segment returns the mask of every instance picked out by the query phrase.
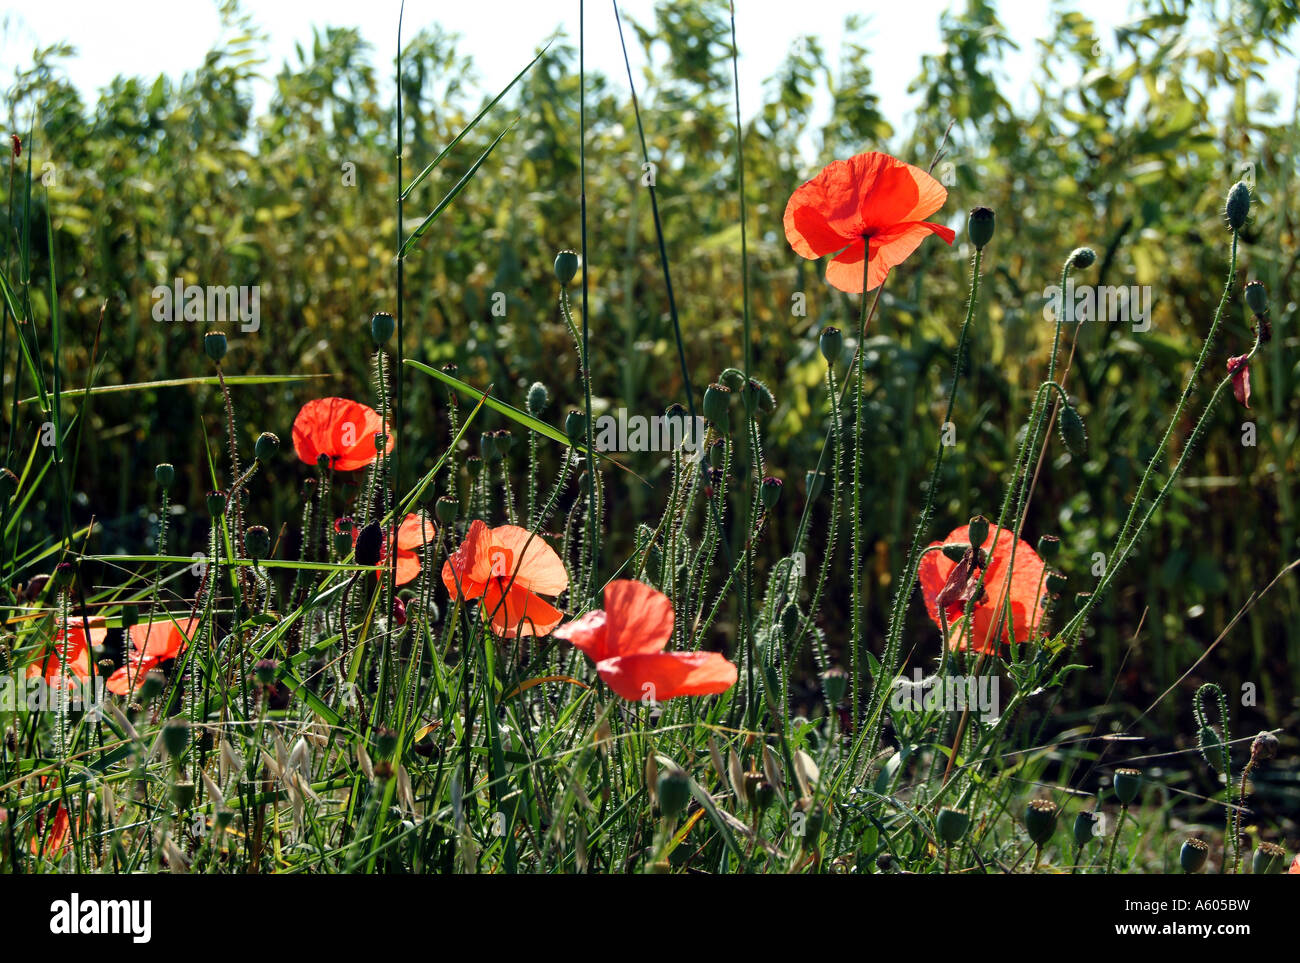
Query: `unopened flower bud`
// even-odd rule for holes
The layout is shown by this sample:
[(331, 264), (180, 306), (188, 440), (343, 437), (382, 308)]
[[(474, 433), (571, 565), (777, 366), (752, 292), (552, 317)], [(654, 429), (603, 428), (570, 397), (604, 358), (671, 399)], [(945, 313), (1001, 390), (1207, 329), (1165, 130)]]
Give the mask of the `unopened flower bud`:
[(549, 402), (549, 396), (546, 386), (540, 382), (534, 382), (529, 388), (526, 398), (526, 406), (529, 413), (535, 416), (540, 415), (546, 408)]
[(1069, 260), (1072, 267), (1076, 269), (1085, 269), (1091, 266), (1096, 260), (1096, 252), (1091, 248), (1085, 247), (1081, 247), (1074, 250), (1071, 254)]
[(819, 341), (819, 348), (828, 365), (836, 363), (842, 354), (843, 346), (843, 336), (840, 328), (829, 326), (823, 329)]
[(373, 522), (363, 528), (358, 535), (354, 548), (354, 557), (357, 564), (367, 566), (376, 566), (380, 561), (382, 556), (383, 534), (381, 525), (377, 522)]
[(372, 338), (376, 345), (381, 345), (387, 342), (395, 332), (395, 320), (389, 313), (380, 312), (373, 315), (370, 321), (370, 331)]
[(568, 285), (574, 278), (581, 263), (578, 254), (570, 250), (562, 250), (557, 254), (554, 264), (554, 273), (561, 285)]
[(994, 233), (995, 219), (994, 211), (987, 207), (976, 207), (969, 212), (968, 223), (968, 236), (977, 250), (982, 250), (992, 238)]
[(174, 481), (175, 475), (174, 466), (169, 463), (161, 463), (155, 466), (155, 478), (160, 487), (164, 489), (169, 489)]
[(1229, 227), (1234, 233), (1239, 232), (1246, 222), (1250, 213), (1251, 201), (1250, 189), (1243, 181), (1239, 181), (1230, 188), (1225, 202), (1224, 215)]
[(204, 351), (210, 359), (219, 364), (227, 353), (227, 339), (225, 333), (214, 331), (204, 334)]
[(935, 833), (943, 843), (951, 845), (959, 841), (966, 832), (970, 822), (969, 814), (965, 810), (945, 807), (938, 812), (935, 823)]
[(278, 436), (270, 432), (262, 432), (256, 440), (254, 453), (256, 460), (264, 466), (270, 463), (277, 453), (280, 443)]
[(669, 768), (659, 775), (656, 786), (656, 794), (662, 814), (666, 819), (674, 819), (684, 812), (690, 800), (690, 777), (678, 768)]

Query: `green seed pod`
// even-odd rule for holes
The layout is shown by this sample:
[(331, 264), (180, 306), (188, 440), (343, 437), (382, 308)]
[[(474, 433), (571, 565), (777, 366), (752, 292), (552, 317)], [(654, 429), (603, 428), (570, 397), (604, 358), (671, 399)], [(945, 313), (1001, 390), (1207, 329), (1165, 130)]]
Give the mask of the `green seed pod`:
[(475, 479), (481, 474), (483, 467), (483, 461), (481, 457), (477, 455), (469, 455), (466, 460), (466, 468), (472, 480)]
[(169, 463), (161, 463), (155, 466), (155, 478), (160, 487), (164, 489), (169, 489), (174, 482), (175, 474), (173, 465)]
[(134, 604), (128, 603), (121, 606), (120, 619), (122, 627), (127, 629), (139, 623), (139, 607)]
[(755, 786), (753, 792), (754, 806), (758, 811), (763, 812), (767, 810), (776, 799), (776, 789), (771, 783), (762, 778)]
[(354, 557), (357, 564), (367, 566), (376, 566), (382, 558), (383, 532), (381, 525), (377, 522), (373, 522), (363, 528), (357, 537), (354, 549)]
[(945, 557), (954, 562), (960, 562), (965, 556), (970, 549), (970, 545), (966, 543), (948, 543), (943, 545), (941, 550)]
[(195, 784), (191, 781), (186, 780), (177, 782), (171, 787), (171, 799), (178, 810), (186, 810), (191, 806), (195, 797), (196, 789)]
[(578, 270), (580, 263), (578, 254), (570, 250), (562, 250), (557, 255), (554, 262), (554, 273), (561, 285), (567, 285), (573, 280)]
[(990, 525), (987, 519), (981, 515), (976, 515), (970, 519), (968, 526), (968, 535), (971, 545), (981, 547), (984, 545), (988, 537)]
[(661, 813), (667, 819), (675, 819), (686, 810), (690, 799), (690, 778), (684, 771), (672, 767), (660, 774), (656, 784), (656, 793)]
[(370, 321), (370, 331), (372, 338), (376, 345), (381, 345), (385, 343), (393, 336), (395, 329), (395, 320), (389, 313), (380, 312), (373, 315)]
[(1204, 867), (1208, 859), (1209, 847), (1203, 840), (1193, 837), (1184, 841), (1180, 849), (1179, 858), (1180, 864), (1184, 872), (1191, 874), (1199, 873)]
[(1229, 227), (1234, 233), (1239, 232), (1246, 222), (1249, 216), (1251, 204), (1251, 197), (1249, 188), (1243, 181), (1239, 181), (1230, 188), (1225, 202), (1224, 215)]
[(944, 807), (939, 812), (936, 818), (935, 827), (936, 834), (942, 842), (950, 845), (959, 841), (966, 832), (970, 823), (970, 815), (964, 810)]
[(547, 388), (540, 382), (534, 382), (528, 390), (526, 398), (526, 406), (529, 413), (535, 416), (541, 415), (549, 403), (549, 396)]
[(438, 520), (445, 525), (453, 524), (457, 519), (459, 512), (459, 501), (451, 496), (440, 496), (435, 503), (435, 514)]
[(220, 364), (227, 352), (228, 345), (226, 335), (218, 330), (204, 334), (204, 350), (208, 357), (216, 363)]
[(278, 436), (270, 432), (262, 432), (255, 442), (255, 459), (264, 466), (268, 465), (277, 452), (280, 444)]
[(394, 730), (383, 727), (378, 727), (375, 732), (375, 747), (378, 755), (383, 758), (391, 757), (397, 745), (397, 734)]
[(1056, 570), (1049, 570), (1045, 579), (1047, 591), (1054, 596), (1059, 596), (1066, 590), (1068, 582), (1067, 577), (1062, 573)]
[(810, 470), (805, 473), (805, 488), (808, 501), (815, 501), (820, 495), (824, 485), (825, 477), (825, 473)]
[(995, 224), (995, 215), (993, 210), (987, 207), (976, 207), (969, 212), (968, 221), (968, 236), (977, 250), (982, 250), (993, 237)]
[(583, 411), (573, 409), (568, 412), (565, 421), (565, 433), (569, 440), (571, 446), (576, 447), (585, 444), (586, 436), (586, 417)]
[(1050, 839), (1055, 831), (1058, 813), (1058, 806), (1050, 800), (1034, 799), (1027, 805), (1024, 816), (1025, 826), (1030, 839), (1036, 846), (1041, 847)]
[(222, 491), (212, 491), (207, 494), (206, 499), (206, 507), (211, 517), (218, 518), (225, 514), (227, 506), (227, 495)]
[(244, 546), (247, 556), (255, 561), (265, 559), (269, 554), (271, 547), (271, 537), (268, 529), (264, 526), (256, 525), (248, 528), (244, 534)]
[(729, 410), (731, 390), (722, 384), (714, 383), (708, 386), (703, 397), (703, 414), (721, 434), (729, 434)]
[(1286, 864), (1286, 851), (1280, 846), (1271, 842), (1264, 842), (1255, 850), (1252, 860), (1252, 873), (1257, 874), (1269, 874), (1282, 872)]
[(506, 458), (509, 454), (514, 442), (513, 436), (508, 429), (498, 429), (492, 433), (498, 453), (501, 458)]
[(137, 693), (137, 697), (141, 703), (148, 703), (162, 694), (165, 683), (163, 675), (155, 670), (147, 673)]
[(1039, 538), (1037, 546), (1037, 551), (1040, 557), (1046, 562), (1052, 562), (1059, 556), (1060, 546), (1060, 541), (1058, 537), (1049, 535), (1045, 535)]
[(485, 462), (495, 462), (499, 457), (499, 450), (497, 446), (494, 433), (489, 431), (481, 432), (480, 441), (480, 452), (481, 456)]
[(1074, 250), (1071, 254), (1069, 259), (1071, 266), (1077, 269), (1085, 269), (1091, 266), (1096, 260), (1096, 254), (1093, 249), (1086, 247), (1081, 247)]
[(1142, 786), (1143, 776), (1140, 770), (1129, 768), (1122, 768), (1115, 771), (1114, 775), (1113, 786), (1116, 795), (1123, 806), (1128, 806), (1137, 798)]
[(184, 752), (189, 743), (190, 736), (188, 723), (184, 719), (172, 718), (163, 726), (162, 733), (163, 746), (168, 756), (174, 760), (178, 759)]
[(1269, 311), (1267, 292), (1266, 288), (1261, 282), (1253, 280), (1246, 284), (1244, 291), (1246, 303), (1254, 315), (1261, 317), (1267, 315)]
[(823, 692), (828, 705), (834, 706), (839, 704), (844, 697), (848, 687), (849, 680), (848, 675), (842, 668), (832, 667), (821, 673), (821, 679)]
[(1060, 435), (1063, 443), (1068, 451), (1076, 458), (1082, 458), (1086, 456), (1087, 448), (1087, 437), (1084, 422), (1074, 407), (1065, 403), (1061, 408), (1059, 421)]
[(773, 508), (779, 500), (783, 484), (781, 480), (772, 476), (766, 476), (761, 483), (761, 500), (765, 511)]
[(337, 521), (333, 535), (333, 544), (335, 554), (340, 557), (346, 556), (352, 546), (353, 521), (351, 517), (343, 517)]
[(844, 339), (840, 328), (829, 326), (822, 330), (819, 340), (819, 350), (828, 364), (834, 364), (842, 355)]
[(1084, 810), (1077, 813), (1073, 827), (1073, 836), (1077, 846), (1082, 847), (1086, 845), (1096, 837), (1096, 828), (1099, 822), (1099, 817), (1095, 812)]

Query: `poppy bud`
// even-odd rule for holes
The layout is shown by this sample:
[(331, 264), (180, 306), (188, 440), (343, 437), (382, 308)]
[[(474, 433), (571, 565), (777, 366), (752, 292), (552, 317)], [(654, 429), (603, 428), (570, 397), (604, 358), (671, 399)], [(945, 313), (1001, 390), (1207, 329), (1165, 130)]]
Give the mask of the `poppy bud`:
[(803, 482), (804, 491), (808, 492), (808, 501), (813, 502), (817, 501), (817, 496), (822, 493), (822, 485), (826, 480), (826, 473), (818, 471), (804, 471)]
[(1082, 810), (1077, 814), (1073, 827), (1073, 834), (1076, 845), (1082, 847), (1088, 844), (1096, 836), (1096, 828), (1099, 818), (1095, 812)]
[(346, 555), (352, 545), (353, 522), (350, 516), (337, 520), (333, 537), (333, 544), (336, 555), (342, 556)]
[(842, 668), (832, 667), (821, 674), (823, 692), (828, 705), (834, 706), (839, 704), (844, 697), (848, 686), (848, 675)]
[(1269, 308), (1266, 288), (1261, 282), (1253, 280), (1246, 284), (1244, 290), (1246, 303), (1254, 315), (1259, 316), (1267, 315)]
[(755, 808), (761, 812), (766, 810), (775, 801), (776, 795), (776, 790), (772, 783), (762, 778), (755, 786), (753, 792), (753, 799)]
[(184, 719), (172, 718), (163, 726), (162, 737), (164, 748), (169, 757), (175, 760), (183, 754), (189, 742), (189, 729), (188, 724)]
[(1278, 739), (1270, 732), (1260, 732), (1252, 742), (1251, 753), (1251, 763), (1256, 763), (1274, 758), (1277, 754), (1279, 746)]
[(1252, 860), (1252, 873), (1257, 874), (1269, 874), (1281, 872), (1286, 863), (1286, 851), (1280, 846), (1271, 842), (1264, 842), (1255, 850)]
[(970, 519), (968, 526), (968, 535), (971, 545), (978, 547), (982, 547), (987, 539), (990, 526), (988, 520), (983, 515), (976, 515)]
[(1083, 458), (1087, 451), (1087, 437), (1084, 422), (1074, 407), (1065, 403), (1061, 408), (1059, 421), (1060, 435), (1063, 443), (1070, 454), (1077, 458)]
[(571, 446), (576, 447), (584, 443), (586, 438), (586, 417), (583, 411), (573, 409), (568, 412), (565, 421), (565, 433), (569, 440)]
[(190, 780), (176, 782), (171, 789), (171, 798), (178, 810), (186, 810), (191, 806), (195, 797), (196, 789), (195, 784)]
[(843, 336), (840, 328), (829, 326), (823, 329), (819, 341), (819, 348), (824, 358), (829, 364), (833, 364), (840, 358), (843, 348)]
[(656, 793), (663, 816), (668, 819), (674, 819), (686, 810), (690, 797), (690, 777), (680, 769), (671, 768), (659, 775), (656, 786)]
[(1030, 839), (1036, 846), (1041, 847), (1050, 839), (1055, 830), (1058, 813), (1058, 807), (1053, 801), (1041, 799), (1035, 799), (1030, 802), (1026, 808), (1024, 818), (1026, 829)]
[(128, 603), (122, 606), (120, 612), (120, 620), (123, 628), (129, 628), (137, 624), (139, 619), (139, 610), (137, 605)]
[(1182, 868), (1186, 873), (1194, 874), (1203, 869), (1207, 861), (1209, 850), (1209, 845), (1199, 838), (1192, 837), (1185, 840), (1180, 848), (1179, 859)]
[(466, 467), (471, 479), (475, 479), (480, 475), (483, 468), (483, 461), (481, 457), (477, 455), (470, 455), (466, 460)]
[(1096, 252), (1091, 248), (1085, 247), (1081, 247), (1074, 250), (1071, 254), (1069, 259), (1071, 266), (1077, 269), (1085, 269), (1091, 266), (1096, 260)]
[(549, 395), (546, 387), (540, 382), (534, 382), (529, 388), (526, 398), (526, 406), (529, 413), (536, 416), (542, 413), (549, 403)]
[(1207, 762), (1216, 772), (1223, 773), (1227, 771), (1229, 763), (1227, 747), (1219, 733), (1213, 726), (1205, 725), (1198, 731), (1198, 749)]
[(1122, 768), (1116, 770), (1114, 774), (1113, 786), (1116, 796), (1124, 807), (1130, 805), (1136, 798), (1141, 789), (1142, 783), (1142, 771), (1131, 768)]
[(950, 845), (959, 841), (968, 829), (970, 821), (969, 814), (963, 810), (944, 807), (939, 812), (936, 818), (935, 827), (936, 834), (942, 842)]
[(970, 549), (970, 545), (966, 543), (949, 543), (943, 545), (941, 550), (948, 559), (954, 562), (960, 562), (965, 556)]
[(508, 429), (499, 429), (492, 433), (499, 456), (503, 458), (507, 457), (513, 444), (514, 438)]
[(578, 254), (570, 250), (562, 250), (557, 255), (554, 262), (554, 272), (557, 279), (562, 285), (568, 285), (576, 275), (580, 262)]
[(17, 490), (19, 483), (18, 477), (9, 468), (0, 469), (0, 503), (7, 503), (12, 497)]
[(394, 624), (398, 627), (406, 626), (408, 619), (406, 605), (405, 601), (401, 597), (393, 599), (393, 611), (392, 616)]
[(227, 353), (227, 339), (225, 333), (214, 331), (204, 334), (204, 350), (210, 359), (219, 364)]
[(357, 564), (367, 566), (374, 566), (378, 564), (382, 556), (383, 533), (382, 528), (378, 522), (372, 522), (361, 530), (357, 538), (354, 549), (354, 557)]
[(1244, 225), (1249, 215), (1251, 204), (1250, 190), (1243, 181), (1238, 181), (1229, 190), (1225, 204), (1224, 215), (1229, 227), (1234, 233), (1239, 231)]
[(1039, 538), (1037, 545), (1037, 550), (1040, 557), (1045, 561), (1050, 562), (1055, 560), (1059, 556), (1060, 546), (1060, 541), (1058, 537), (1049, 535), (1045, 535)]
[(248, 528), (244, 534), (244, 548), (248, 557), (256, 561), (266, 558), (269, 554), (271, 546), (271, 538), (267, 527), (256, 525)]
[(206, 506), (209, 513), (213, 518), (218, 518), (225, 514), (227, 503), (227, 497), (225, 493), (221, 491), (212, 491), (207, 494), (206, 499)]
[(164, 677), (158, 671), (150, 671), (145, 677), (138, 691), (137, 697), (141, 703), (147, 703), (156, 698), (162, 693), (164, 686)]
[(374, 433), (374, 444), (376, 452), (380, 454), (384, 453), (386, 448), (388, 437), (387, 433), (382, 431)]
[(380, 312), (373, 315), (370, 321), (370, 333), (376, 345), (381, 345), (387, 342), (392, 336), (395, 330), (395, 320), (389, 313)]
[(769, 510), (775, 506), (779, 499), (783, 484), (781, 480), (772, 476), (766, 476), (761, 483), (761, 498), (764, 509)]
[(798, 629), (803, 617), (797, 603), (791, 602), (782, 609), (780, 618), (782, 635), (786, 639), (792, 639)]
[(1065, 590), (1067, 586), (1067, 579), (1064, 574), (1056, 570), (1049, 570), (1046, 577), (1046, 585), (1047, 589), (1052, 595), (1057, 596), (1061, 595)]
[(968, 236), (977, 250), (982, 250), (992, 238), (994, 233), (995, 219), (994, 211), (987, 207), (976, 207), (969, 212), (968, 223)]
[(768, 387), (763, 383), (755, 379), (749, 379), (744, 388), (743, 396), (746, 409), (751, 415), (757, 411), (770, 412), (776, 408), (774, 396)]
[(480, 437), (480, 452), (484, 461), (491, 462), (498, 460), (499, 452), (493, 432), (483, 432)]
[(440, 496), (435, 503), (435, 514), (439, 521), (445, 525), (449, 525), (455, 522), (459, 512), (459, 501), (452, 496)]
[(263, 659), (258, 661), (254, 669), (254, 678), (259, 685), (266, 686), (273, 684), (275, 680), (278, 667), (278, 663), (274, 660), (268, 659)]
[(703, 396), (703, 414), (719, 432), (725, 434), (729, 433), (729, 407), (731, 390), (722, 384), (714, 383), (708, 386)]
[(173, 465), (169, 463), (161, 463), (155, 466), (155, 478), (160, 487), (164, 489), (169, 489), (174, 481), (175, 473)]
[(21, 157), (22, 149), (22, 141), (19, 135), (15, 134), (11, 134), (11, 149), (13, 158), (17, 159)]
[(270, 432), (263, 432), (258, 437), (255, 444), (255, 459), (264, 466), (268, 464), (275, 455), (279, 447), (280, 443), (278, 436)]

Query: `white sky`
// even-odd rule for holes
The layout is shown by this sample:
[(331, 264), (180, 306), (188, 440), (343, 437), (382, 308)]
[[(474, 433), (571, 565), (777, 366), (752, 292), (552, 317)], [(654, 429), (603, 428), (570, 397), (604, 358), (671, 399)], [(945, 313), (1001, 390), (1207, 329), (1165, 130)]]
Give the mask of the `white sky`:
[[(15, 0), (0, 0), (0, 92), (10, 83), (14, 67), (29, 65), (33, 48), (67, 40), (77, 48), (77, 57), (65, 64), (70, 78), (88, 96), (122, 72), (153, 78), (161, 71), (175, 78), (198, 65), (220, 36), (216, 0), (25, 0), (21, 8), (5, 6)], [(832, 63), (838, 62), (840, 32), (846, 15), (857, 11), (869, 17), (864, 39), (873, 56), (874, 87), (886, 116), (897, 129), (905, 126), (913, 104), (905, 89), (918, 74), (921, 54), (938, 51), (938, 20), (943, 10), (964, 5), (964, 0), (798, 0), (736, 0), (742, 108), (748, 116), (762, 103), (762, 83), (786, 56), (793, 33), (812, 33), (822, 38)], [(463, 36), (459, 50), (472, 56), (484, 89), (494, 94), (512, 78), (559, 25), (577, 42), (578, 0), (408, 0), (404, 36), (436, 21)], [(294, 42), (310, 43), (312, 26), (356, 27), (375, 48), (373, 62), (384, 72), (394, 51), (398, 0), (266, 0), (246, 5), (267, 38), (265, 73), (272, 74), (286, 59), (294, 60)], [(1036, 53), (1034, 39), (1045, 34), (1050, 5), (1046, 0), (1003, 0), (1001, 17), (1020, 49), (1009, 54), (1001, 65), (1013, 104), (1026, 95)], [(586, 3), (588, 65), (624, 87), (625, 77), (611, 3), (592, 0)], [(1130, 19), (1130, 0), (1086, 0), (1085, 11), (1099, 24), (1104, 45), (1110, 45), (1112, 27)], [(654, 0), (624, 0), (619, 9), (643, 22), (652, 22)], [(1278, 64), (1274, 72), (1287, 107), (1295, 100), (1295, 74)], [(254, 94), (259, 108), (270, 99), (270, 83), (262, 82)], [(641, 62), (634, 38), (626, 28), (635, 72)]]

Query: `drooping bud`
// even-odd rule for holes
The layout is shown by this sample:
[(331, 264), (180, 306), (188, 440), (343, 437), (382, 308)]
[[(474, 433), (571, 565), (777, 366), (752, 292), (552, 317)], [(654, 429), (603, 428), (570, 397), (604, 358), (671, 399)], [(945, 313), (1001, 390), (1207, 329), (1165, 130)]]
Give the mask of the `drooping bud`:
[(821, 679), (823, 692), (828, 705), (834, 706), (839, 704), (845, 696), (849, 681), (847, 672), (840, 667), (832, 667), (821, 673)]
[(1276, 757), (1279, 747), (1279, 742), (1276, 736), (1266, 731), (1260, 731), (1252, 742), (1251, 751), (1251, 762), (1256, 764)]
[(770, 510), (775, 506), (779, 499), (783, 484), (781, 480), (772, 476), (768, 476), (763, 479), (761, 486), (761, 496), (762, 504), (765, 510)]
[(586, 417), (584, 411), (573, 409), (568, 412), (565, 421), (565, 433), (569, 440), (571, 446), (576, 447), (586, 443)]
[(970, 544), (966, 543), (947, 543), (942, 546), (941, 550), (945, 557), (954, 562), (961, 562), (970, 550)]
[(1041, 847), (1050, 839), (1055, 830), (1059, 810), (1056, 804), (1050, 800), (1036, 799), (1030, 802), (1026, 808), (1024, 818), (1026, 829), (1030, 839), (1036, 846)]
[(549, 403), (549, 396), (547, 388), (540, 382), (534, 382), (529, 388), (526, 398), (526, 406), (529, 413), (535, 416), (541, 415)]
[(204, 335), (204, 351), (210, 359), (219, 364), (227, 353), (227, 339), (224, 333), (217, 331), (211, 331)]
[(829, 364), (833, 364), (841, 357), (843, 349), (843, 336), (840, 328), (829, 326), (823, 329), (819, 341), (819, 348), (824, 358)]
[(380, 562), (382, 554), (383, 538), (382, 526), (377, 522), (372, 522), (361, 530), (357, 538), (354, 549), (354, 557), (357, 564), (367, 566), (375, 566)]
[(1238, 181), (1230, 188), (1225, 202), (1224, 215), (1229, 227), (1234, 233), (1239, 232), (1246, 222), (1249, 216), (1251, 204), (1250, 188), (1242, 181)]
[(721, 434), (729, 434), (729, 410), (731, 390), (724, 385), (717, 383), (712, 383), (706, 389), (703, 399), (703, 414)]
[(1060, 409), (1059, 420), (1060, 435), (1063, 443), (1070, 454), (1077, 458), (1085, 458), (1087, 451), (1087, 435), (1083, 420), (1074, 407), (1068, 404), (1063, 404)]
[(1269, 309), (1267, 290), (1263, 284), (1255, 279), (1245, 284), (1244, 293), (1246, 302), (1249, 308), (1256, 317), (1268, 315)]
[(370, 331), (372, 338), (376, 345), (381, 345), (385, 343), (393, 336), (395, 329), (395, 320), (389, 313), (380, 312), (373, 315), (370, 321)]
[(557, 255), (554, 262), (554, 273), (561, 285), (568, 285), (576, 275), (580, 264), (580, 259), (577, 253), (570, 250), (562, 250)]
[(1209, 847), (1207, 843), (1199, 838), (1192, 837), (1185, 840), (1180, 848), (1179, 859), (1181, 867), (1185, 873), (1194, 874), (1200, 872), (1206, 864), (1209, 852)]
[(803, 618), (797, 602), (790, 602), (783, 609), (780, 616), (780, 623), (783, 638), (788, 640), (793, 638)]
[(1071, 254), (1069, 260), (1072, 267), (1081, 270), (1089, 267), (1096, 261), (1096, 253), (1092, 248), (1086, 247), (1081, 247), (1074, 250)]
[(1217, 729), (1209, 725), (1203, 725), (1198, 732), (1198, 749), (1209, 765), (1217, 772), (1221, 774), (1228, 770), (1229, 762), (1228, 749)]
[(995, 219), (994, 211), (987, 207), (976, 207), (969, 212), (968, 223), (968, 236), (977, 250), (982, 250), (992, 238), (994, 233)]
[(268, 465), (278, 450), (280, 443), (278, 436), (270, 432), (263, 432), (258, 437), (255, 444), (255, 459), (264, 466)]

